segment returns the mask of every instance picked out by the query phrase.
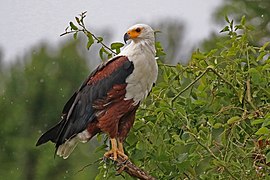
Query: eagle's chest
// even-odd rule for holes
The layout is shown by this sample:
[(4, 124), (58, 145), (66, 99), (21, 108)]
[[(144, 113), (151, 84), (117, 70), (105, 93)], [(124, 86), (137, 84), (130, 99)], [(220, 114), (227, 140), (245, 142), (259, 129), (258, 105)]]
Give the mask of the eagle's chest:
[[(127, 83), (126, 92), (125, 98), (126, 100), (133, 99), (134, 103), (135, 104), (139, 103), (142, 100), (148, 95), (151, 90), (153, 85), (155, 82), (157, 78), (158, 70), (157, 64), (155, 58), (151, 56), (139, 55), (138, 55), (133, 62), (134, 64), (134, 71), (127, 77), (126, 82)], [(133, 60), (132, 57), (131, 60)]]

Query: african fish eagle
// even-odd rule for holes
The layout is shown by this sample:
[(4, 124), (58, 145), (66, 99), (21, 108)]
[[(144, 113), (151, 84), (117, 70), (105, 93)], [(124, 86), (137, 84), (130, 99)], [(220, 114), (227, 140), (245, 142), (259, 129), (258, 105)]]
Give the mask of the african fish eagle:
[(154, 31), (150, 26), (143, 24), (137, 24), (128, 29), (124, 36), (124, 41), (131, 40), (131, 43), (124, 48), (120, 54), (110, 59), (106, 62), (98, 66), (87, 78), (67, 102), (64, 107), (62, 113), (61, 121), (42, 135), (36, 144), (38, 146), (49, 141), (55, 143), (56, 150), (55, 153), (66, 160), (79, 142), (87, 142), (98, 133), (104, 132), (109, 136), (111, 143), (111, 149), (103, 155), (106, 157), (112, 157), (115, 161), (119, 155), (125, 159), (129, 158), (124, 154), (123, 143), (134, 122), (135, 117), (135, 113), (141, 101), (148, 95), (157, 79), (158, 72), (158, 68), (155, 56), (155, 42)]

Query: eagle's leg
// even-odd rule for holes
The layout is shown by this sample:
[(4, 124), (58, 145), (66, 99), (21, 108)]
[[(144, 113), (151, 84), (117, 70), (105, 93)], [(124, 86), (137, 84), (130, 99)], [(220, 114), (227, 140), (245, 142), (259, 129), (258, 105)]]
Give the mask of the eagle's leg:
[(123, 143), (118, 140), (118, 148), (120, 152), (124, 153)]
[(118, 149), (117, 146), (117, 140), (114, 138), (112, 138), (110, 139), (111, 143), (111, 150), (110, 150), (103, 155), (108, 158), (112, 155), (113, 155), (113, 159), (114, 161), (117, 160), (118, 155), (122, 157), (125, 160), (129, 159), (128, 158), (128, 156), (124, 154), (123, 145), (122, 143), (118, 141)]
[(111, 142), (111, 150), (110, 150), (103, 155), (108, 158), (109, 157), (110, 157), (112, 153), (113, 155), (113, 159), (116, 160), (117, 158), (117, 150), (118, 152), (117, 146), (117, 142), (115, 138), (111, 138), (110, 140)]
[(118, 138), (118, 148), (119, 152), (118, 152), (120, 156), (122, 156), (123, 159), (126, 160), (128, 159), (128, 156), (124, 154), (124, 150), (122, 140), (121, 142)]

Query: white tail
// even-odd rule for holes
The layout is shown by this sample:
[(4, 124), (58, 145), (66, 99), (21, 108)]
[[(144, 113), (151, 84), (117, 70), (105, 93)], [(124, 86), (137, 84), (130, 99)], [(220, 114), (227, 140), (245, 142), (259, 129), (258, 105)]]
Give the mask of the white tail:
[(57, 152), (58, 153), (55, 153), (61, 157), (63, 157), (63, 159), (67, 159), (69, 156), (73, 151), (77, 145), (79, 141), (77, 137), (76, 135), (76, 137), (71, 139), (72, 140), (67, 140), (66, 142), (58, 147)]
[(79, 142), (85, 143), (89, 140), (91, 136), (88, 132), (87, 130), (84, 131), (78, 134), (73, 138), (68, 140), (63, 144), (58, 147), (57, 152), (56, 154), (61, 157), (63, 157), (63, 159), (67, 159), (69, 156), (73, 151)]

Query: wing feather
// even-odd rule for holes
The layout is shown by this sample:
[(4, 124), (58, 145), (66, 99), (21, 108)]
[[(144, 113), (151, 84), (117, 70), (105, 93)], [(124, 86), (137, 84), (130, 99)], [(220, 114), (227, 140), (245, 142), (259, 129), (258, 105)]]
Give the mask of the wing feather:
[(39, 145), (48, 142), (49, 140), (56, 143), (56, 149), (62, 144), (87, 128), (87, 125), (91, 122), (96, 118), (96, 109), (92, 106), (94, 106), (94, 102), (106, 98), (108, 92), (112, 89), (114, 85), (121, 84), (125, 84), (126, 78), (134, 71), (134, 66), (132, 62), (128, 60), (127, 56), (118, 56), (102, 64), (95, 69), (82, 84), (80, 87), (67, 102), (64, 107), (62, 113), (62, 120), (55, 126), (41, 136), (36, 145)]

